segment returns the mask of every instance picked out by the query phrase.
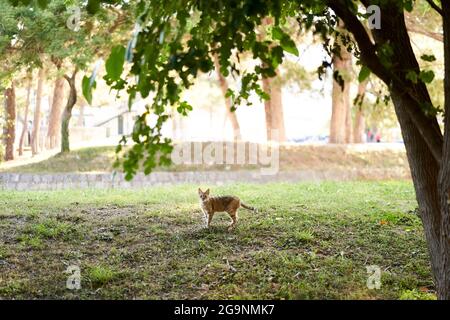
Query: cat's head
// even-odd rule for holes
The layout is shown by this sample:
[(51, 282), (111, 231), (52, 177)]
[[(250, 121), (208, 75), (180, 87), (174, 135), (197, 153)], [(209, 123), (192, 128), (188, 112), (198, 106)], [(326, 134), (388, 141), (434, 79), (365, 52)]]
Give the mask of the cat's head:
[(204, 201), (208, 200), (210, 191), (208, 188), (204, 193), (199, 187), (198, 192), (199, 196), (202, 201)]

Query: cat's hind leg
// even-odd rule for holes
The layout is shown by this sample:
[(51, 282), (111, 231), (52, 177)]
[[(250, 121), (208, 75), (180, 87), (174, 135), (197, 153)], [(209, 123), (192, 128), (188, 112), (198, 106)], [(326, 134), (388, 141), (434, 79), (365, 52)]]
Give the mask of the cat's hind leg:
[(236, 210), (232, 211), (230, 211), (228, 212), (231, 218), (231, 223), (228, 228), (228, 232), (229, 231), (233, 230), (236, 226), (238, 219), (238, 211)]

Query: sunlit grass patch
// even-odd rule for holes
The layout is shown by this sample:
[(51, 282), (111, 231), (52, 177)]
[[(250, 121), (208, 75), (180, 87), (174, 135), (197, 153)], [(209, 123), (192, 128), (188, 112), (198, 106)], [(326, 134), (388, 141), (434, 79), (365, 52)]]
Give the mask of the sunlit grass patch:
[[(257, 213), (240, 209), (238, 227), (232, 232), (226, 231), (230, 220), (226, 213), (216, 214), (210, 228), (206, 230), (198, 202), (197, 185), (166, 186), (135, 190), (66, 190), (46, 192), (0, 192), (3, 204), (0, 208), (0, 257), (2, 286), (9, 289), (0, 290), (0, 298), (78, 298), (123, 299), (148, 298), (171, 299), (238, 299), (372, 299), (427, 298), (422, 292), (435, 294), (428, 254), (420, 219), (414, 212), (417, 205), (410, 182), (348, 182), (245, 184), (210, 186), (213, 194), (233, 194), (261, 210)], [(68, 265), (77, 265), (81, 268), (82, 288), (75, 292), (65, 289), (66, 269)], [(381, 289), (372, 290), (367, 287), (368, 265), (378, 265), (381, 270)], [(17, 284), (31, 275), (34, 280), (24, 284)], [(11, 214), (10, 208), (18, 208)]]
[(117, 279), (120, 275), (120, 273), (112, 269), (108, 266), (102, 265), (97, 265), (90, 268), (89, 267), (88, 273), (88, 277), (91, 282), (94, 286), (101, 286), (113, 281), (113, 280)]

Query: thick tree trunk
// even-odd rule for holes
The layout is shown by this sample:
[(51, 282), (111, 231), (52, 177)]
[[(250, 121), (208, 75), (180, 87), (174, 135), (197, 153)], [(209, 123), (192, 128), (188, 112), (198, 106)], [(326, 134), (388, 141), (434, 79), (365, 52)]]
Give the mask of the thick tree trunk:
[(353, 137), (354, 139), (354, 132), (353, 127), (354, 127), (353, 123), (352, 110), (350, 101), (348, 101), (348, 106), (346, 110), (345, 127), (345, 143), (347, 144), (352, 143), (354, 142)]
[(392, 97), (397, 115), (401, 128), (415, 190), (420, 213), (430, 254), (432, 270), (435, 280), (437, 288), (439, 288), (440, 278), (440, 239), (439, 235), (440, 217), (440, 212), (438, 182), (439, 165), (430, 152), (428, 146), (408, 115), (405, 108), (416, 107), (416, 102), (406, 97), (399, 92), (393, 92)]
[(355, 110), (356, 108), (355, 117), (355, 122), (354, 135), (353, 142), (356, 143), (362, 143), (364, 142), (363, 138), (365, 130), (365, 121), (363, 109), (363, 104), (366, 90), (367, 82), (368, 81), (365, 81), (358, 84), (358, 94), (356, 99), (355, 100)]
[[(330, 124), (330, 129), (329, 142), (338, 144), (347, 143), (351, 143), (353, 134), (352, 132), (353, 126), (351, 111), (350, 93), (350, 89), (352, 66), (352, 56), (342, 44), (342, 42), (338, 37), (335, 44), (340, 46), (340, 54), (335, 54), (333, 57), (333, 74), (337, 73), (344, 80), (343, 87), (333, 78), (332, 97), (332, 112)], [(344, 25), (341, 20), (339, 23), (339, 27), (342, 31)]]
[(286, 142), (286, 137), (284, 121), (284, 115), (282, 101), (282, 94), (281, 87), (277, 84), (274, 83), (274, 78), (266, 78), (262, 80), (263, 86), (264, 91), (270, 95), (270, 99), (264, 101), (266, 122), (266, 135), (268, 141)]
[(69, 134), (69, 128), (70, 120), (72, 116), (72, 110), (77, 100), (77, 93), (75, 79), (76, 81), (76, 76), (78, 69), (75, 70), (71, 77), (65, 76), (70, 88), (68, 100), (62, 115), (61, 130), (61, 151), (62, 153), (70, 151)]
[(23, 146), (25, 137), (28, 131), (28, 119), (30, 100), (31, 96), (32, 82), (32, 77), (30, 74), (30, 77), (28, 81), (27, 90), (27, 95), (25, 105), (24, 115), (22, 131), (21, 132), (19, 143), (19, 156), (23, 155)]
[[(448, 189), (443, 186), (442, 176), (450, 164), (449, 159), (445, 159), (445, 153), (450, 154), (450, 144), (446, 148), (444, 144), (442, 156), (440, 150), (436, 150), (436, 146), (442, 146), (442, 137), (436, 117), (426, 116), (421, 110), (421, 105), (425, 103), (431, 105), (431, 100), (425, 84), (421, 82), (414, 84), (406, 80), (406, 71), (413, 70), (418, 73), (420, 69), (411, 45), (404, 21), (403, 12), (398, 10), (396, 4), (391, 4), (383, 10), (382, 21), (383, 28), (375, 32), (375, 40), (381, 44), (389, 41), (393, 49), (393, 55), (398, 63), (392, 71), (397, 78), (391, 86), (390, 91), (401, 128), (410, 167), (420, 213), (429, 250), (432, 270), (439, 299), (450, 299), (450, 274), (449, 255), (450, 255), (448, 213)], [(446, 63), (448, 67), (449, 61), (447, 51)], [(399, 82), (398, 78), (403, 79), (403, 83)], [(446, 104), (449, 102), (446, 95)], [(445, 136), (448, 137), (448, 129)]]
[(31, 137), (31, 141), (32, 155), (36, 155), (39, 151), (40, 124), (41, 116), (41, 107), (42, 99), (43, 85), (45, 76), (45, 72), (43, 68), (40, 68), (38, 74), (38, 82), (36, 96), (36, 104), (34, 114), (33, 128)]
[(15, 132), (16, 110), (16, 99), (14, 81), (11, 85), (11, 87), (5, 90), (5, 109), (6, 121), (4, 129), (5, 149), (5, 155), (4, 157), (5, 161), (14, 160), (14, 150)]
[[(344, 1), (334, 0), (327, 3), (339, 17), (343, 19), (357, 41), (361, 54), (361, 60), (366, 65), (389, 86), (395, 109), (401, 128), (410, 167), (420, 213), (429, 250), (432, 272), (434, 277), (438, 299), (450, 299), (450, 224), (449, 211), (450, 171), (450, 82), (450, 0), (441, 0), (444, 33), (445, 83), (445, 133), (443, 137), (436, 117), (427, 115), (423, 112), (423, 105), (431, 105), (431, 100), (425, 84), (420, 81), (414, 83), (408, 80), (407, 73), (412, 71), (418, 74), (421, 70), (411, 46), (404, 19), (403, 10), (399, 10), (397, 1), (385, 1), (380, 3), (382, 28), (372, 30), (376, 45), (373, 45), (365, 30), (353, 13), (348, 8)], [(388, 44), (392, 51), (392, 64), (388, 67), (381, 62), (374, 50)], [(370, 1), (362, 1), (365, 5), (369, 5)]]
[(234, 138), (241, 140), (241, 137), (240, 126), (235, 112), (231, 110), (232, 105), (231, 104), (230, 97), (226, 97), (226, 94), (228, 90), (228, 86), (226, 78), (221, 74), (220, 70), (220, 66), (218, 58), (216, 54), (214, 54), (214, 60), (216, 72), (221, 90), (224, 96), (225, 102), (226, 113), (227, 117), (232, 125), (233, 129)]
[(450, 210), (449, 206), (450, 198), (450, 0), (442, 0), (442, 12), (444, 36), (444, 50), (445, 72), (444, 86), (445, 98), (444, 137), (443, 158), (441, 162), (441, 170), (439, 179), (441, 214), (440, 237), (441, 250), (440, 253), (442, 260), (439, 267), (440, 283), (438, 287), (438, 298), (450, 300)]
[(59, 77), (55, 82), (51, 109), (49, 117), (49, 122), (46, 143), (47, 147), (51, 149), (55, 148), (57, 146), (60, 139), (61, 117), (62, 110), (64, 97), (64, 84), (65, 80), (64, 77)]

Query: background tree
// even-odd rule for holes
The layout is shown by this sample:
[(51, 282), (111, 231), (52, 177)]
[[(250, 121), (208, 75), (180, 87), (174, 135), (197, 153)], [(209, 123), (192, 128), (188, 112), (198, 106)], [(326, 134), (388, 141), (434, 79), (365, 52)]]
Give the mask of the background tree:
[(339, 49), (345, 45), (342, 41), (348, 41), (348, 36), (344, 31), (344, 25), (341, 19), (339, 21), (338, 30), (340, 31), (335, 40), (332, 59), (333, 71), (332, 102), (332, 112), (331, 116), (329, 142), (332, 143), (348, 143), (352, 142), (352, 123), (351, 110), (350, 87), (352, 80), (352, 54), (346, 50), (341, 50)]
[(20, 156), (23, 155), (23, 149), (25, 137), (28, 131), (28, 124), (29, 108), (31, 99), (32, 81), (32, 73), (28, 72), (26, 81), (27, 81), (27, 89), (26, 97), (25, 106), (24, 110), (23, 123), (21, 134), (19, 140), (19, 149), (18, 151)]
[(64, 77), (59, 74), (61, 69), (61, 61), (53, 60), (54, 63), (57, 69), (58, 73), (56, 76), (56, 79), (54, 83), (53, 95), (49, 117), (48, 129), (46, 141), (46, 147), (51, 149), (56, 147), (59, 143), (60, 139), (61, 117), (64, 100), (64, 87), (65, 81)]
[(32, 155), (38, 154), (40, 150), (39, 139), (40, 135), (41, 119), (41, 111), (42, 99), (43, 89), (45, 78), (45, 72), (44, 67), (40, 67), (38, 73), (37, 78), (36, 101), (34, 113), (33, 126), (31, 137), (31, 143)]
[(241, 134), (239, 122), (236, 114), (233, 110), (231, 100), (227, 95), (229, 88), (226, 78), (221, 74), (220, 69), (219, 61), (217, 55), (214, 55), (214, 60), (216, 73), (218, 78), (220, 88), (224, 96), (225, 101), (226, 115), (230, 122), (232, 126), (234, 134), (236, 139), (241, 140)]
[(4, 156), (6, 161), (14, 159), (14, 149), (15, 131), (16, 109), (16, 98), (14, 80), (10, 87), (5, 90), (5, 123), (3, 135), (5, 142), (6, 147)]

